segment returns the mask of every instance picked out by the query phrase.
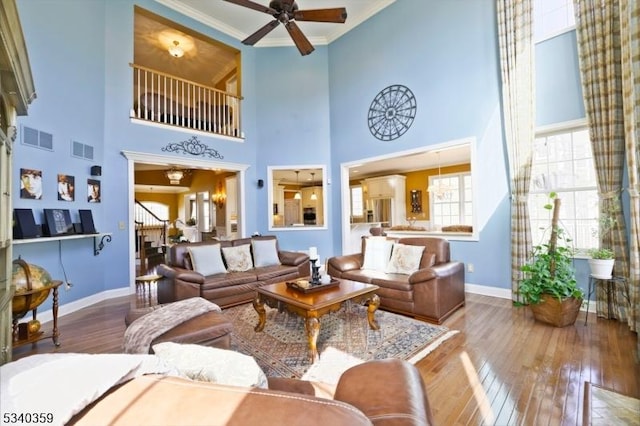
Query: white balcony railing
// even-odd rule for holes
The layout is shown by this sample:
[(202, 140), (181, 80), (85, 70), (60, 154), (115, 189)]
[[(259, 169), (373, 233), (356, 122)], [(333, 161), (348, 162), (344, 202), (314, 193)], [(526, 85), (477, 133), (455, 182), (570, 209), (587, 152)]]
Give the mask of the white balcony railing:
[(130, 64), (133, 69), (134, 86), (132, 118), (158, 123), (234, 137), (242, 137), (240, 117), (241, 98), (229, 93), (134, 64)]

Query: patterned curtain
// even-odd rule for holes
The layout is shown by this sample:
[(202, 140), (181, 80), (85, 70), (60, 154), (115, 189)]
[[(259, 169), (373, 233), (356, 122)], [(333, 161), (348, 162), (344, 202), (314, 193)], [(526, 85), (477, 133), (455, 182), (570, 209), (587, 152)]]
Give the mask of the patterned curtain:
[(508, 153), (510, 177), (511, 203), (511, 265), (512, 297), (514, 301), (521, 302), (518, 290), (522, 275), (520, 268), (531, 257), (532, 241), (528, 208), (528, 198), (530, 183), (535, 120), (534, 59), (532, 27), (532, 0), (515, 1), (511, 0), (497, 0), (497, 7), (501, 73), (502, 77), (502, 95), (505, 135)]
[(629, 283), (628, 290), (630, 304), (628, 315), (628, 323), (632, 331), (640, 332), (640, 9), (636, 0), (620, 0), (621, 42), (622, 81), (624, 124), (627, 164), (629, 183), (630, 218), (629, 269)]
[(596, 295), (598, 316), (612, 317), (626, 320), (629, 306), (625, 288), (630, 285), (627, 257), (627, 240), (621, 201), (623, 170), (625, 158), (625, 145), (622, 85), (620, 3), (630, 0), (575, 0), (576, 29), (582, 85), (596, 171), (601, 210), (601, 213), (615, 211), (616, 226), (610, 232), (600, 236), (601, 247), (608, 247), (614, 250), (616, 257), (614, 274), (626, 278), (625, 285), (618, 286), (614, 297), (613, 312), (608, 312), (607, 296), (605, 286), (599, 286)]

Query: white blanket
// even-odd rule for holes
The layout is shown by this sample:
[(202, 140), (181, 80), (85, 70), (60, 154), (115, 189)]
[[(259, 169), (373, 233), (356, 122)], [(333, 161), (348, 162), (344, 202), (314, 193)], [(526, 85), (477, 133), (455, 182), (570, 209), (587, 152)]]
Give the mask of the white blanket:
[(31, 356), (0, 366), (0, 409), (3, 420), (5, 414), (28, 415), (35, 413), (51, 414), (53, 421), (40, 423), (63, 425), (74, 415), (97, 399), (112, 387), (135, 377), (145, 374), (153, 374), (180, 375), (176, 369), (154, 355), (99, 354), (44, 354)]

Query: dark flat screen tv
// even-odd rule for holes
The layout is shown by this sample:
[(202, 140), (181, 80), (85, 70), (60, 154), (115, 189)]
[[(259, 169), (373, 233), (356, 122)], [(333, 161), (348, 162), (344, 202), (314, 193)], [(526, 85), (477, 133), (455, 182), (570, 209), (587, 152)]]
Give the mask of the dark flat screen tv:
[(74, 234), (74, 227), (70, 217), (70, 213), (68, 209), (44, 209), (46, 235), (52, 237), (57, 236)]

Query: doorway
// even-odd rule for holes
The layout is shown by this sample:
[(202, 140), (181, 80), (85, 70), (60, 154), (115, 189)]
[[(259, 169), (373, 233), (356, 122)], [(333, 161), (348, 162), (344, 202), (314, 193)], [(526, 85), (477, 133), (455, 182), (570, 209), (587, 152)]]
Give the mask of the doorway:
[[(235, 192), (236, 196), (234, 202), (236, 228), (239, 236), (244, 235), (245, 223), (244, 213), (245, 207), (244, 192), (241, 188), (245, 181), (245, 174), (249, 165), (235, 163), (231, 164), (221, 162), (190, 158), (179, 158), (154, 154), (123, 151), (122, 153), (128, 162), (128, 196), (129, 214), (128, 223), (133, 225), (135, 218), (136, 168), (155, 168), (161, 175), (166, 170), (173, 168), (188, 170), (196, 170), (211, 171), (222, 176), (232, 176), (236, 185)], [(136, 260), (136, 239), (134, 226), (128, 226), (129, 232), (129, 280), (131, 288), (135, 292)], [(181, 185), (174, 185), (174, 195), (185, 189), (178, 189)], [(169, 189), (173, 185), (157, 185)]]

